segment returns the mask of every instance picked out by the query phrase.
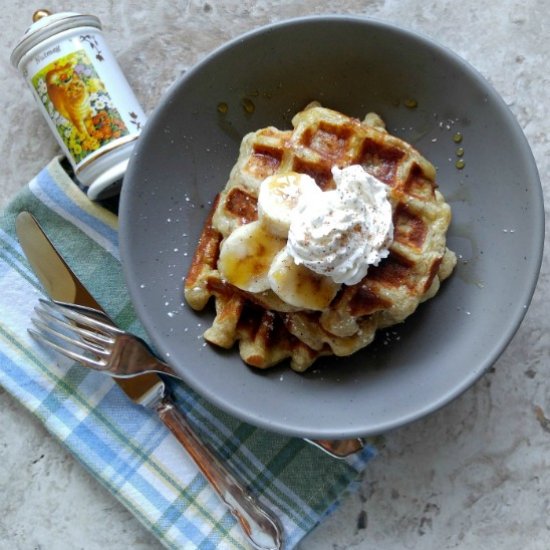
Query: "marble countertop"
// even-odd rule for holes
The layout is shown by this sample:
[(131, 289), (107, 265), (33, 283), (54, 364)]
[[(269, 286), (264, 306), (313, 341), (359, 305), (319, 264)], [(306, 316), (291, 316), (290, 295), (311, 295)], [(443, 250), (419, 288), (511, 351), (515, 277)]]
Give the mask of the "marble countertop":
[[(472, 388), (436, 414), (380, 438), (378, 458), (368, 466), (359, 491), (347, 497), (340, 508), (299, 546), (301, 550), (363, 548), (392, 549), (539, 550), (550, 548), (550, 330), (550, 261), (546, 252), (536, 293), (522, 326), (495, 366)], [(103, 23), (105, 36), (147, 113), (151, 111), (167, 88), (183, 72), (224, 41), (266, 23), (305, 14), (341, 13), (375, 17), (424, 33), (458, 53), (480, 71), (500, 93), (520, 123), (533, 150), (543, 184), (547, 206), (550, 202), (549, 92), (550, 88), (550, 12), (546, 0), (431, 1), (419, 0), (319, 0), (314, 2), (255, 0), (153, 2), (95, 0), (92, 11)], [(0, 549), (156, 549), (160, 544), (45, 431), (41, 424), (0, 388)], [(23, 81), (8, 61), (12, 48), (31, 21), (32, 10), (27, 3), (0, 1), (4, 16), (0, 48), (1, 155), (0, 204), (4, 204), (59, 150)], [(55, 12), (82, 9), (68, 2), (51, 1), (48, 9)]]

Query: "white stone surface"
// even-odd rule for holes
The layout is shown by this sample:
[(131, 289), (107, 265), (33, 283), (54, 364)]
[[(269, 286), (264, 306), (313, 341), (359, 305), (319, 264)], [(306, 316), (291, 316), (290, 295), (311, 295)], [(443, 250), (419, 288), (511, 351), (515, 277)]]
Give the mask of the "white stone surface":
[[(301, 543), (301, 550), (331, 550), (353, 548), (378, 549), (545, 550), (550, 548), (550, 372), (549, 261), (546, 253), (538, 288), (524, 323), (494, 369), (467, 392), (437, 414), (385, 436), (380, 443), (380, 456), (368, 467), (360, 491), (345, 500), (342, 507)], [(360, 0), (275, 1), (259, 0), (143, 2), (98, 0), (85, 7), (78, 3), (52, 1), (48, 7), (53, 11), (88, 11), (101, 18), (107, 40), (148, 113), (178, 75), (227, 39), (269, 22), (302, 15), (325, 13), (353, 13), (382, 19), (425, 33), (457, 52), (477, 68), (502, 95), (518, 119), (533, 149), (545, 190), (546, 204), (550, 204), (549, 94), (550, 90), (550, 6), (547, 0)], [(57, 443), (33, 417), (0, 388), (0, 549), (153, 550), (161, 545)], [(59, 150), (25, 86), (8, 61), (13, 46), (30, 21), (34, 7), (25, 2), (0, 0), (2, 31), (0, 38), (0, 205), (5, 203)]]

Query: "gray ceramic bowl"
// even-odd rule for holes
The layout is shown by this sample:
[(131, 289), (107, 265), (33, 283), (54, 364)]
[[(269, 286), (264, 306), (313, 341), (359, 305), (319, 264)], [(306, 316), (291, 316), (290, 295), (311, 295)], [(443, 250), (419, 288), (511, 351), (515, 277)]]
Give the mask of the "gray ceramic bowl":
[[(423, 37), (378, 21), (341, 17), (317, 17), (284, 22), (244, 35), (216, 51), (174, 84), (151, 117), (143, 133), (125, 179), (120, 205), (120, 243), (127, 283), (138, 314), (156, 348), (200, 395), (234, 416), (270, 430), (303, 437), (338, 438), (379, 433), (405, 424), (440, 408), (471, 385), (493, 364), (515, 333), (528, 307), (538, 276), (542, 254), (544, 216), (540, 182), (528, 144), (504, 102), (475, 70), (453, 53)], [(182, 303), (182, 283), (212, 198), (224, 186), (244, 133), (269, 125), (287, 129), (293, 114), (315, 98), (327, 106), (357, 117), (374, 110), (384, 118), (390, 131), (414, 144), (438, 169), (438, 184), (452, 206), (454, 216), (447, 243), (460, 257), (456, 271), (435, 299), (423, 304), (404, 324), (380, 336), (372, 346), (348, 358), (322, 360), (306, 374), (296, 374), (284, 365), (262, 373), (243, 364), (236, 351), (222, 352), (204, 344), (201, 335), (213, 318), (212, 309), (198, 314)], [(463, 148), (464, 169), (456, 168), (458, 146)], [(452, 139), (458, 132), (464, 137), (459, 145)], [(227, 113), (218, 112), (220, 103), (227, 104)]]

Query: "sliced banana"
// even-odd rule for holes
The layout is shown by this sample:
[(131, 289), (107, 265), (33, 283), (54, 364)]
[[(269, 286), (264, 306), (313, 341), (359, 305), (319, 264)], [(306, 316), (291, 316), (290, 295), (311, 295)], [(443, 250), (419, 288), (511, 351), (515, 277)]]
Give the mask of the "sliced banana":
[(295, 307), (313, 310), (323, 310), (327, 308), (336, 295), (341, 285), (322, 275), (318, 275), (302, 265), (297, 265), (284, 247), (275, 257), (269, 270), (268, 277), (272, 290), (285, 302)]
[(258, 220), (238, 227), (222, 242), (218, 262), (218, 269), (225, 280), (243, 290), (255, 293), (262, 292), (270, 288), (268, 272), (275, 256), (285, 245), (287, 241), (268, 232)]
[(307, 175), (294, 172), (270, 176), (261, 182), (258, 198), (258, 217), (269, 232), (275, 235), (286, 238), (290, 227), (292, 212), (296, 206), (300, 197), (304, 194), (311, 194), (312, 199), (322, 192), (313, 178)]

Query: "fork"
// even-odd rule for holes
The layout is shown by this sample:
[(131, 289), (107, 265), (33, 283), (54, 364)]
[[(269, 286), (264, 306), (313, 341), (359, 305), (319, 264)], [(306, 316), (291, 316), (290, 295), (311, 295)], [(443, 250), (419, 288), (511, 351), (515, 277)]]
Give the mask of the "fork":
[[(153, 381), (144, 380), (145, 390), (133, 385), (129, 388), (124, 388), (125, 382), (120, 383), (128, 397), (137, 404), (154, 411), (181, 444), (240, 525), (247, 540), (258, 550), (280, 550), (282, 546), (282, 527), (273, 512), (254, 498), (244, 483), (199, 437), (184, 413), (178, 410), (167, 393), (164, 381), (151, 371), (166, 373), (166, 365), (156, 358), (142, 340), (115, 327), (107, 315), (100, 311), (82, 306), (52, 301), (41, 300), (35, 309), (37, 317), (32, 319), (36, 329), (28, 329), (30, 334), (40, 342), (87, 367), (127, 378), (136, 376), (153, 377)], [(146, 372), (142, 368), (132, 369), (133, 364), (145, 364)], [(66, 348), (74, 346), (78, 351)]]
[[(61, 354), (74, 360), (89, 368), (103, 372), (118, 378), (129, 378), (150, 372), (165, 374), (181, 380), (172, 368), (155, 356), (148, 344), (136, 335), (126, 332), (113, 325), (112, 321), (101, 311), (80, 305), (64, 303), (40, 298), (39, 305), (35, 307), (36, 317), (31, 319), (37, 330), (29, 328), (29, 332), (32, 337)], [(364, 447), (365, 443), (361, 437), (341, 440), (320, 440), (304, 439), (334, 458), (342, 459), (358, 452)]]
[(133, 334), (124, 331), (113, 325), (111, 321), (100, 311), (83, 306), (47, 300), (40, 298), (39, 305), (35, 307), (36, 316), (32, 321), (37, 330), (28, 329), (31, 336), (59, 353), (76, 361), (89, 368), (107, 373), (113, 377), (130, 378), (149, 372), (166, 374), (181, 379), (168, 365), (155, 356), (145, 341)]

